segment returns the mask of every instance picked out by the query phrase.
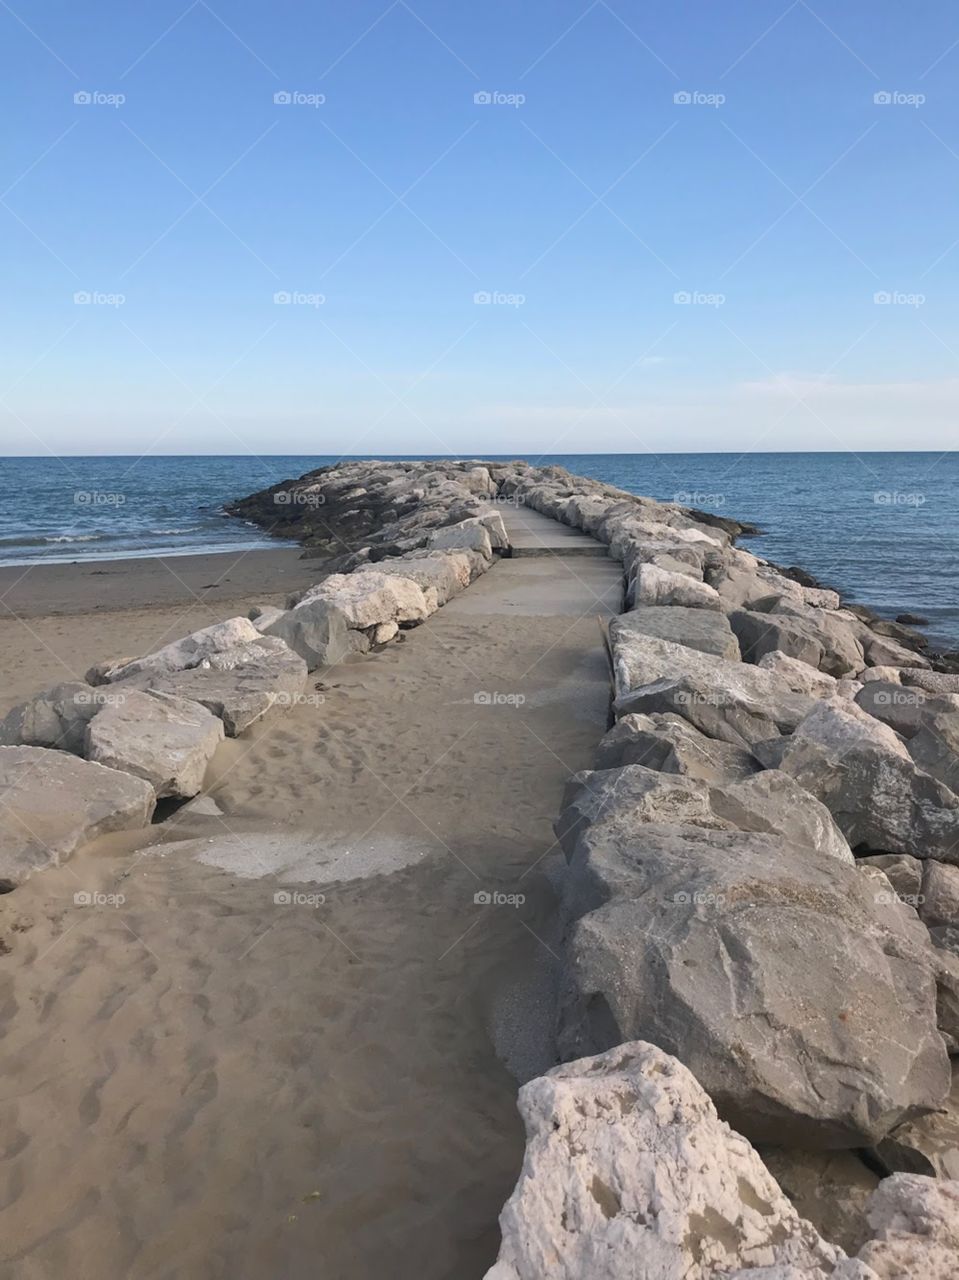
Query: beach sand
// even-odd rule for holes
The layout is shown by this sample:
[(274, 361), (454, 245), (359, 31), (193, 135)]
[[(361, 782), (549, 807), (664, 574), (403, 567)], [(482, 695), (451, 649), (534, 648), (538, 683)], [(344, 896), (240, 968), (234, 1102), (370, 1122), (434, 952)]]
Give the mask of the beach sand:
[[(608, 717), (608, 675), (597, 616), (620, 607), (621, 570), (609, 560), (506, 560), (402, 641), (309, 681), (308, 700), (221, 747), (207, 781), (225, 816), (196, 818), (185, 808), (148, 832), (110, 837), (0, 899), (0, 992), (4, 1011), (0, 1100), (0, 1280), (210, 1280), (283, 1276), (287, 1280), (474, 1280), (493, 1262), (498, 1244), (497, 1215), (517, 1176), (524, 1147), (509, 1062), (522, 1078), (548, 1066), (558, 925), (551, 874), (560, 862), (552, 829), (568, 774), (589, 765)], [(30, 690), (98, 659), (156, 643), (158, 626), (175, 634), (243, 609), (219, 599), (90, 614), (36, 615), (30, 625), (59, 656), (43, 655), (22, 623), (3, 622), (4, 677)], [(106, 898), (80, 906), (75, 894)]]
[(253, 604), (284, 605), (286, 594), (310, 585), (316, 579), (316, 562), (301, 559), (298, 548), (284, 548), (162, 558), (150, 557), (99, 562), (53, 563), (24, 566), (0, 566), (0, 715), (36, 691), (62, 681), (82, 679), (89, 666), (108, 657), (145, 652), (199, 628), (246, 611)]

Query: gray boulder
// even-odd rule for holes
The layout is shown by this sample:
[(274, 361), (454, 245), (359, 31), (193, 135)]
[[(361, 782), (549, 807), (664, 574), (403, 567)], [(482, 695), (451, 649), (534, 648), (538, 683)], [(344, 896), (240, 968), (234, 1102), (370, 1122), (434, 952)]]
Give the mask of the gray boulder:
[(525, 1156), (517, 1184), (500, 1217), (502, 1242), (497, 1262), (486, 1275), (487, 1280), (718, 1280), (741, 1268), (784, 1266), (791, 1276), (824, 1277), (843, 1256), (841, 1249), (822, 1240), (814, 1227), (799, 1216), (749, 1144), (718, 1118), (714, 1107), (692, 1074), (652, 1044), (630, 1043), (607, 1053), (556, 1068), (520, 1089), (519, 1106), (528, 1135)]
[(922, 892), (923, 864), (919, 859), (906, 855), (885, 854), (864, 857), (857, 859), (857, 865), (873, 867), (883, 872), (900, 900), (914, 907), (919, 908)]
[(328, 600), (314, 598), (288, 611), (266, 628), (266, 634), (283, 640), (289, 648), (305, 661), (309, 670), (333, 667), (351, 654), (350, 633), (345, 614)]
[(0, 745), (8, 746), (25, 745), (60, 749), (78, 755), (82, 754), (86, 724), (101, 708), (110, 695), (83, 682), (63, 682), (12, 709), (0, 724)]
[(702, 651), (733, 661), (738, 661), (740, 657), (739, 645), (724, 614), (711, 609), (678, 606), (638, 606), (617, 620), (622, 628)]
[(863, 649), (851, 628), (828, 612), (807, 610), (802, 614), (768, 613), (734, 610), (729, 615), (730, 624), (739, 641), (744, 661), (756, 663), (768, 653), (779, 651), (837, 678), (860, 671), (864, 665)]
[(906, 666), (928, 668), (930, 663), (914, 650), (910, 649), (891, 638), (864, 629), (863, 642), (866, 661), (870, 667), (892, 666), (897, 667)]
[(266, 632), (270, 626), (282, 617), (285, 610), (272, 606), (254, 606), (249, 612), (249, 616), (256, 630), (262, 634)]
[(794, 692), (778, 674), (740, 662), (734, 662), (634, 631), (625, 619), (615, 619), (610, 626), (610, 644), (612, 656), (617, 717), (630, 712), (679, 714), (706, 735), (743, 747), (794, 729), (815, 704), (808, 696)]
[(477, 520), (471, 519), (459, 523), (441, 528), (430, 534), (427, 540), (427, 545), (430, 550), (463, 549), (479, 552), (486, 560), (492, 560), (492, 543), (489, 530)]
[(260, 634), (248, 618), (235, 617), (200, 630), (165, 646), (155, 652), (139, 658), (98, 665), (87, 674), (91, 684), (109, 683), (142, 674), (161, 676), (193, 667), (213, 654), (258, 639)]
[(917, 768), (899, 737), (892, 730), (848, 700), (832, 699), (821, 701), (785, 741), (777, 764), (828, 807), (853, 849), (888, 851), (959, 863), (959, 797), (940, 782)]
[(899, 676), (902, 684), (909, 686), (924, 689), (931, 693), (938, 694), (959, 694), (959, 674), (929, 671), (914, 665), (899, 669)]
[(959, 867), (930, 860), (924, 864), (921, 891), (921, 898), (918, 908), (920, 917), (929, 928), (940, 927), (959, 927)]
[(959, 1066), (953, 1063), (953, 1087), (940, 1109), (895, 1128), (876, 1148), (874, 1154), (888, 1173), (903, 1172), (947, 1179), (959, 1179)]
[(201, 790), (207, 766), (224, 734), (223, 722), (198, 703), (163, 693), (131, 689), (124, 692), (122, 701), (102, 710), (88, 725), (86, 733), (86, 754), (89, 760), (149, 781), (158, 796), (192, 797)]
[(687, 776), (712, 784), (740, 780), (757, 772), (760, 766), (749, 752), (739, 747), (707, 737), (682, 717), (674, 714), (657, 714), (650, 716), (627, 713), (603, 738), (597, 748), (594, 765), (601, 770), (636, 764), (665, 773)]
[(856, 703), (865, 711), (889, 726), (902, 736), (909, 739), (915, 736), (924, 725), (935, 716), (959, 713), (959, 696), (952, 694), (933, 694), (921, 689), (884, 681), (870, 681), (864, 685), (855, 696)]
[(198, 703), (222, 720), (227, 736), (236, 737), (273, 708), (282, 709), (291, 707), (303, 691), (308, 675), (306, 661), (277, 636), (265, 635), (257, 641), (215, 654), (197, 667), (165, 677), (139, 677), (138, 686)]
[(19, 884), (34, 871), (60, 863), (80, 847), (103, 834), (148, 825), (157, 800), (153, 789), (146, 781), (79, 759), (67, 753), (31, 746), (0, 747), (0, 877), (11, 884)]
[[(959, 713), (951, 713), (935, 715), (923, 723), (918, 732), (909, 739), (908, 748), (911, 758), (919, 769), (937, 779), (951, 790), (959, 793)], [(913, 689), (912, 692), (922, 693), (922, 690)]]
[(684, 573), (675, 573), (648, 562), (638, 566), (634, 579), (633, 598), (637, 606), (679, 606), (692, 608), (720, 610), (721, 602), (717, 592), (705, 583), (697, 580)]
[(849, 845), (827, 808), (801, 787), (787, 773), (768, 769), (736, 783), (725, 783), (710, 790), (710, 804), (713, 812), (739, 830), (777, 834), (794, 843), (804, 845), (852, 865), (856, 863)]
[(835, 677), (823, 672), (803, 661), (785, 654), (779, 650), (773, 650), (764, 654), (756, 665), (777, 675), (785, 682), (792, 691), (817, 698), (835, 696), (838, 691), (839, 682)]
[(568, 933), (560, 1028), (561, 1055), (572, 1058), (636, 1038), (649, 1039), (687, 1065), (731, 1124), (752, 1140), (825, 1149), (878, 1143), (894, 1126), (940, 1106), (950, 1086), (946, 1046), (937, 1029), (937, 975), (925, 931), (913, 913), (897, 904), (878, 904), (870, 879), (838, 858), (767, 834), (713, 831), (697, 826), (646, 826), (640, 835), (617, 839), (603, 823), (580, 836), (568, 875), (565, 905), (575, 922)]

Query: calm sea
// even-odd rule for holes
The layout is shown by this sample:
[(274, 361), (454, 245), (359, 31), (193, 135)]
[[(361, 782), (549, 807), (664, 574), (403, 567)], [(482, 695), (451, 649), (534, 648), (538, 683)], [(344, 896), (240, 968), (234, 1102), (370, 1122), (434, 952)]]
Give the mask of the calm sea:
[[(850, 597), (891, 616), (906, 609), (929, 617), (929, 639), (942, 647), (959, 647), (959, 456), (928, 453), (806, 454), (577, 455), (528, 456), (531, 462), (554, 462), (634, 492), (683, 503), (758, 524), (765, 532), (744, 544), (758, 554), (786, 565), (799, 565)], [(26, 564), (236, 550), (277, 544), (257, 529), (223, 514), (223, 503), (335, 460), (325, 456), (0, 459), (0, 564)]]

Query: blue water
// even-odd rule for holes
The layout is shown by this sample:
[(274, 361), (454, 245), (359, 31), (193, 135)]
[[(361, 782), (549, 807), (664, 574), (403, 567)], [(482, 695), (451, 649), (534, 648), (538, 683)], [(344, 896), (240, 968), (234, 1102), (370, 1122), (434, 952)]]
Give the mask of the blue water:
[[(782, 564), (801, 566), (827, 584), (889, 616), (906, 609), (929, 617), (928, 637), (936, 646), (959, 647), (959, 455), (926, 453), (808, 454), (574, 455), (528, 456), (532, 463), (556, 463), (638, 493), (680, 502), (758, 524), (765, 533), (743, 543), (756, 553)], [(335, 460), (327, 456), (236, 457), (0, 458), (0, 564), (27, 564), (241, 549), (277, 544), (259, 530), (222, 514), (223, 503)]]

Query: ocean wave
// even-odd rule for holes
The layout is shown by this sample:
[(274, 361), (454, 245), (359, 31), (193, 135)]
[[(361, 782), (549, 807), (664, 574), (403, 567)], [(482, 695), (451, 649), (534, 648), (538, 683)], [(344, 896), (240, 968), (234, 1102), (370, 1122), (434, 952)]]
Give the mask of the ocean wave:
[(92, 534), (50, 535), (0, 537), (0, 547), (39, 547), (51, 544), (64, 543), (102, 541), (109, 541), (114, 535), (99, 533)]

